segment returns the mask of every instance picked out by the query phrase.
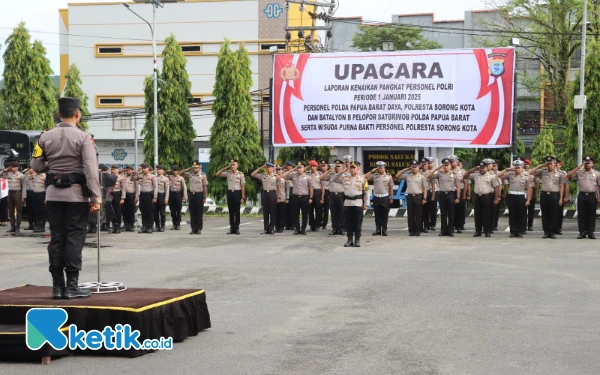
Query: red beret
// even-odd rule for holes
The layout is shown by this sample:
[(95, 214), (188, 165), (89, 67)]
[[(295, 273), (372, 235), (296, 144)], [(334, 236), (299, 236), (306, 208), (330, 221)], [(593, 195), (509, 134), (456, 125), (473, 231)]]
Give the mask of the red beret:
[(531, 161), (527, 159), (523, 161), (525, 162), (524, 163), (528, 165), (531, 165)]
[(318, 166), (318, 164), (315, 160), (311, 160), (309, 163), (310, 166)]

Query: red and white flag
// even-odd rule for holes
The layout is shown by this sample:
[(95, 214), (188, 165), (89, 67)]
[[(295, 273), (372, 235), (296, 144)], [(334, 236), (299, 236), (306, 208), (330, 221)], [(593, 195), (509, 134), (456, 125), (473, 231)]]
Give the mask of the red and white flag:
[(4, 197), (8, 196), (8, 190), (9, 192), (8, 185), (8, 180), (6, 179), (0, 179), (0, 199), (4, 198)]

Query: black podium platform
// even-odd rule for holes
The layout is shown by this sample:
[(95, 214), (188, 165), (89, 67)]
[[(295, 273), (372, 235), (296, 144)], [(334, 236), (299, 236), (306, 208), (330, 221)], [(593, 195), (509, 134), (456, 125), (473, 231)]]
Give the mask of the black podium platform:
[(27, 349), (25, 335), (25, 318), (28, 310), (32, 308), (48, 308), (55, 307), (64, 309), (68, 314), (68, 319), (63, 328), (66, 335), (66, 328), (74, 323), (78, 330), (103, 330), (106, 326), (114, 327), (118, 324), (129, 324), (133, 330), (140, 330), (140, 341), (147, 339), (157, 339), (171, 337), (176, 344), (190, 336), (196, 336), (200, 331), (210, 328), (211, 324), (204, 289), (160, 289), (132, 288), (120, 293), (94, 294), (88, 298), (68, 300), (55, 300), (51, 298), (52, 287), (26, 285), (10, 289), (0, 290), (0, 359), (31, 360), (39, 359), (49, 364), (49, 357), (71, 354), (99, 354), (134, 357), (146, 354), (154, 350), (101, 350), (70, 351), (68, 348), (59, 352), (46, 343), (40, 350), (34, 351)]

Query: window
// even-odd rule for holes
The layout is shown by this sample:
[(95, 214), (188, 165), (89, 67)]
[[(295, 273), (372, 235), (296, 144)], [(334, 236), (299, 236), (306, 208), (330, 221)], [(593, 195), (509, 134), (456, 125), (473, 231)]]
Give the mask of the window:
[(113, 130), (116, 131), (129, 131), (133, 130), (133, 128), (132, 123), (133, 125), (132, 116), (130, 115), (115, 115), (117, 116), (113, 116)]
[(123, 53), (123, 47), (121, 46), (102, 46), (98, 47), (97, 51), (99, 55), (122, 55)]
[(124, 106), (124, 97), (115, 97), (109, 96), (107, 97), (97, 97), (96, 107), (120, 107)]
[(181, 46), (183, 52), (201, 52), (201, 46), (199, 45), (185, 45)]
[(284, 42), (283, 44), (277, 43), (264, 43), (266, 44), (261, 44), (260, 47), (262, 51), (269, 51), (271, 47), (277, 46), (278, 50), (284, 50), (286, 49), (286, 45)]
[(187, 101), (189, 102), (187, 103), (192, 104), (201, 104), (202, 102), (202, 97), (196, 96), (195, 96)]

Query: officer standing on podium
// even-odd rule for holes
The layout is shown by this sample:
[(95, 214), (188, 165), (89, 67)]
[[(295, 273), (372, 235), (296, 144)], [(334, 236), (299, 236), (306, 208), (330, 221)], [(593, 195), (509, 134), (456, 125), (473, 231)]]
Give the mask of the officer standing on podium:
[[(82, 264), (82, 249), (85, 243), (87, 222), (90, 214), (99, 211), (102, 200), (97, 169), (98, 165), (95, 146), (89, 134), (77, 128), (81, 119), (80, 100), (72, 98), (60, 98), (58, 102), (59, 112), (62, 122), (52, 129), (41, 134), (33, 154), (31, 166), (38, 173), (48, 173), (49, 184), (46, 195), (48, 216), (51, 234), (51, 240), (48, 247), (50, 270), (53, 280), (53, 299), (68, 298), (90, 297), (90, 291), (79, 289), (78, 280)], [(64, 277), (66, 272), (66, 284)]]
[(593, 169), (594, 163), (594, 159), (588, 155), (583, 159), (583, 163), (568, 173), (566, 178), (577, 182), (578, 192), (577, 205), (579, 236), (576, 238), (581, 239), (586, 238), (586, 234), (591, 240), (596, 238), (594, 233), (596, 224), (596, 215), (597, 205), (600, 200), (600, 172)]
[(382, 161), (378, 161), (376, 164), (376, 168), (369, 172), (364, 176), (367, 181), (373, 181), (374, 190), (373, 191), (373, 205), (376, 227), (376, 231), (371, 234), (378, 235), (387, 236), (387, 228), (390, 206), (393, 202), (393, 188), (394, 186), (393, 177), (385, 171), (386, 163)]

